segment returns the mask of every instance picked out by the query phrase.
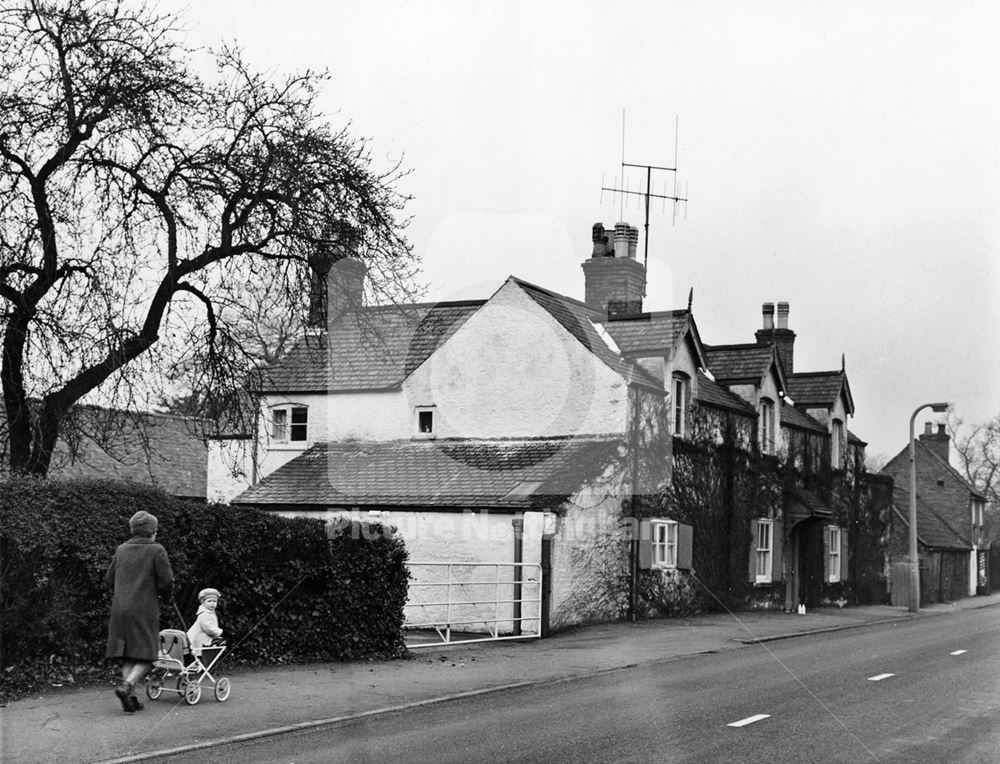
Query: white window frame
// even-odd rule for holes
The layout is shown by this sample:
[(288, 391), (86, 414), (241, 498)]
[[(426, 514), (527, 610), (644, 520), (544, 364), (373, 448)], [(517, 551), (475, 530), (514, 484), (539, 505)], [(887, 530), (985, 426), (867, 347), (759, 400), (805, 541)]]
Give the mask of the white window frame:
[(655, 520), (651, 522), (652, 542), (652, 566), (658, 568), (676, 569), (677, 564), (678, 538), (678, 522), (670, 520), (659, 521)]
[(687, 423), (690, 394), (690, 380), (688, 376), (679, 372), (672, 375), (672, 423), (673, 435), (683, 438), (687, 436)]
[[(432, 405), (428, 406), (417, 406), (414, 410), (414, 437), (431, 439), (437, 437), (436, 428), (437, 426), (436, 407)], [(421, 428), (421, 414), (429, 414), (431, 418), (431, 429), (426, 431)]]
[(841, 579), (841, 557), (842, 529), (838, 526), (827, 526), (825, 530), (826, 534), (827, 555), (826, 564), (826, 580), (830, 583), (838, 583)]
[(776, 407), (774, 401), (769, 398), (761, 398), (759, 406), (760, 430), (760, 448), (762, 453), (769, 454), (773, 454), (775, 450), (775, 415)]
[[(272, 442), (284, 444), (304, 444), (309, 442), (310, 433), (309, 416), (309, 407), (298, 403), (285, 403), (270, 406), (270, 433)], [(304, 412), (305, 422), (299, 422), (294, 421), (297, 412)], [(296, 428), (303, 428), (302, 438), (292, 437), (297, 434)], [(279, 424), (279, 414), (283, 421)]]
[(755, 522), (756, 561), (755, 578), (755, 583), (772, 583), (772, 578), (774, 543), (773, 538), (774, 524), (773, 520), (758, 518)]

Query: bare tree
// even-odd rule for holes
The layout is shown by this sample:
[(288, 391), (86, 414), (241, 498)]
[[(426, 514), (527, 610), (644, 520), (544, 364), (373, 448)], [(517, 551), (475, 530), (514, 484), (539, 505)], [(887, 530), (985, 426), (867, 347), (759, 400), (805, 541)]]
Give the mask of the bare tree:
[(990, 530), (992, 537), (1000, 539), (1000, 414), (984, 422), (973, 424), (966, 424), (960, 417), (953, 413), (949, 413), (946, 424), (948, 434), (951, 438), (960, 471), (973, 486), (986, 497)]
[(250, 70), (233, 48), (216, 53), (218, 79), (208, 83), (190, 67), (194, 53), (180, 44), (174, 18), (109, 0), (22, 0), (0, 6), (0, 307), (3, 316), (0, 376), (7, 422), (4, 445), (12, 470), (45, 475), (63, 422), (74, 403), (99, 391), (106, 401), (131, 400), (142, 382), (186, 359), (204, 374), (200, 387), (218, 397), (217, 405), (237, 400), (246, 375), (259, 361), (246, 345), (245, 323), (233, 308), (255, 287), (268, 313), (277, 317), (299, 309), (308, 278), (308, 258), (329, 245), (339, 226), (348, 225), (360, 233), (375, 292), (387, 298), (408, 294), (415, 264), (401, 215), (407, 199), (396, 189), (403, 173), (398, 165), (377, 171), (365, 140), (330, 126), (316, 108), (316, 94), (326, 77), (306, 71), (277, 83)]

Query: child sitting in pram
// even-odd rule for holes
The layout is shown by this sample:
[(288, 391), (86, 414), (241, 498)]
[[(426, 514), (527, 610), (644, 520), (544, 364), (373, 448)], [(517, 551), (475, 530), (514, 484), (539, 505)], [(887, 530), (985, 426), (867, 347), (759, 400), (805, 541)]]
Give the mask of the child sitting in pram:
[(215, 612), (220, 596), (219, 591), (213, 588), (205, 588), (199, 592), (198, 596), (200, 604), (195, 621), (187, 632), (188, 640), (191, 652), (195, 655), (200, 655), (203, 648), (212, 645), (224, 644), (221, 639), (223, 631), (218, 624), (218, 619)]

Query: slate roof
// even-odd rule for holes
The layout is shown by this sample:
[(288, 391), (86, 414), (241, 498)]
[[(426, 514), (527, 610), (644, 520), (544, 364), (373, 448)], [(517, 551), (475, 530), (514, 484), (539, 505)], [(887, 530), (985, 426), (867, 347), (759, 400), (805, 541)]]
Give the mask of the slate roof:
[(832, 517), (832, 509), (825, 504), (811, 491), (795, 487), (789, 487), (784, 491), (786, 519), (809, 517)]
[[(927, 546), (936, 549), (946, 549), (967, 551), (971, 549), (971, 543), (940, 516), (926, 503), (918, 493), (917, 500), (917, 519), (918, 539)], [(908, 529), (909, 526), (909, 491), (899, 486), (893, 486), (893, 510)]]
[(329, 331), (306, 337), (283, 359), (262, 372), (262, 390), (270, 392), (342, 392), (354, 390), (385, 390), (397, 387), (465, 322), (485, 301), (477, 300), (370, 307), (345, 315)]
[(614, 340), (623, 354), (628, 355), (647, 351), (672, 350), (683, 333), (688, 328), (690, 315), (687, 310), (646, 313), (631, 317), (605, 321), (603, 325)]
[[(734, 384), (742, 382), (755, 383), (762, 379), (773, 361), (781, 367), (774, 345), (738, 344), (739, 345), (705, 346), (709, 369), (717, 381), (724, 384)], [(784, 373), (779, 370), (779, 375)]]
[(782, 426), (788, 426), (820, 433), (825, 435), (828, 434), (827, 428), (817, 420), (794, 406), (786, 404), (781, 407), (780, 413)]
[(552, 439), (485, 440), (435, 440), (319, 443), (314, 445), (235, 499), (234, 503), (273, 509), (280, 506), (317, 507), (346, 506), (467, 509), (482, 508), (505, 510), (556, 508), (585, 482), (601, 474), (617, 454), (621, 442), (615, 439), (556, 438)]
[(739, 412), (751, 417), (756, 416), (756, 410), (741, 398), (727, 389), (707, 377), (700, 369), (698, 375), (697, 392), (696, 399), (702, 404)]
[(817, 372), (795, 373), (790, 375), (786, 381), (786, 392), (797, 406), (831, 408), (835, 403), (838, 397), (842, 392), (846, 392), (848, 412), (853, 414), (854, 407), (847, 380), (846, 373), (842, 371), (821, 371)]
[(649, 387), (659, 392), (663, 391), (662, 383), (641, 367), (625, 360), (607, 344), (598, 332), (595, 325), (603, 319), (603, 314), (572, 298), (551, 291), (512, 276), (510, 278), (520, 286), (536, 303), (544, 309), (570, 333), (607, 365), (622, 376), (631, 384), (638, 384)]
[[(205, 499), (207, 494), (207, 472), (208, 450), (206, 442), (198, 432), (197, 422), (191, 418), (157, 413), (132, 413), (83, 405), (74, 412), (74, 424), (65, 426), (54, 451), (48, 476), (55, 478), (102, 478), (131, 481), (158, 486), (168, 493), (182, 498)], [(0, 430), (5, 429), (6, 418), (0, 413)], [(4, 453), (0, 461), (4, 472), (8, 463)]]

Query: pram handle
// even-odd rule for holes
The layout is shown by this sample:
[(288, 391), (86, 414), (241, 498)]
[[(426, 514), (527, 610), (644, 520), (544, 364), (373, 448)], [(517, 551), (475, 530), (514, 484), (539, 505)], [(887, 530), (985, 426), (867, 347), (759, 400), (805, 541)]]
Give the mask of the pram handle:
[(176, 602), (177, 601), (172, 601), (172, 605), (175, 612), (182, 626), (183, 630), (187, 631), (187, 627), (188, 628)]

